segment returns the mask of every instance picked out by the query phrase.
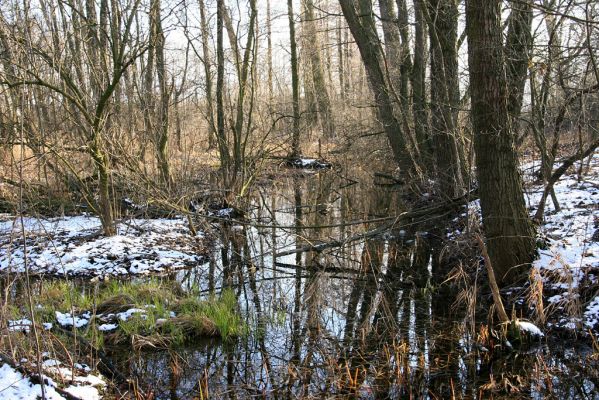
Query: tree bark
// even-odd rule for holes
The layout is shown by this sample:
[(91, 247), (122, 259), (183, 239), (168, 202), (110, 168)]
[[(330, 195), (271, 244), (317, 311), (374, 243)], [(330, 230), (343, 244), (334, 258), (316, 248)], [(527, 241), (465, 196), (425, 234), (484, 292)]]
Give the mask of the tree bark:
[(164, 45), (165, 39), (162, 27), (161, 14), (161, 4), (160, 0), (153, 0), (151, 13), (150, 17), (151, 21), (151, 30), (154, 34), (155, 46), (156, 68), (160, 97), (158, 112), (158, 124), (156, 134), (156, 146), (158, 167), (162, 181), (167, 188), (171, 186), (170, 167), (168, 157), (169, 116), (169, 109), (170, 95), (168, 86), (164, 53)]
[(267, 53), (268, 75), (268, 89), (269, 103), (272, 107), (273, 103), (273, 75), (272, 52), (272, 32), (271, 9), (270, 0), (267, 0), (266, 4), (267, 10), (266, 8), (267, 40)]
[(535, 233), (530, 219), (527, 214), (514, 144), (514, 136), (511, 131), (508, 109), (508, 95), (502, 48), (502, 40), (500, 0), (466, 0), (466, 21), (470, 77), (470, 91), (472, 106), (472, 120), (474, 132), (474, 143), (483, 223), (489, 255), (499, 282), (504, 285), (513, 283), (526, 272), (533, 256), (535, 245)]
[(533, 14), (531, 0), (524, 0), (517, 2), (512, 2), (512, 9), (508, 21), (508, 31), (505, 48), (507, 81), (509, 97), (508, 102), (508, 108), (514, 125), (519, 117), (521, 111), (525, 85), (533, 40), (531, 32), (531, 27)]

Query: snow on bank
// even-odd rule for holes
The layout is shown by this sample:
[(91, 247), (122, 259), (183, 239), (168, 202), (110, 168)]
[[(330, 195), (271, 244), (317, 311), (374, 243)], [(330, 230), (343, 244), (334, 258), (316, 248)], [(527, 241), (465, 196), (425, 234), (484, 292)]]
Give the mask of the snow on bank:
[[(102, 398), (99, 389), (106, 385), (103, 379), (95, 375), (79, 376), (73, 377), (71, 368), (60, 367), (60, 362), (53, 360), (47, 360), (44, 364), (44, 370), (54, 376), (59, 376), (62, 380), (71, 382), (74, 384), (66, 386), (63, 390), (76, 398), (88, 400), (98, 400)], [(0, 400), (11, 400), (15, 399), (32, 400), (36, 400), (42, 398), (42, 388), (40, 384), (35, 384), (27, 377), (7, 364), (3, 364), (0, 368)], [(65, 399), (57, 390), (57, 385), (55, 380), (44, 375), (44, 379), (47, 383), (44, 387), (45, 400), (63, 400)]]
[(202, 236), (190, 236), (186, 220), (180, 219), (130, 220), (117, 226), (118, 234), (112, 237), (104, 237), (99, 233), (101, 227), (99, 219), (91, 216), (81, 216), (45, 219), (40, 219), (29, 217), (22, 219), (6, 215), (0, 224), (0, 272), (25, 272), (23, 241), (21, 231), (22, 225), (26, 233), (26, 248), (28, 265), (31, 272), (41, 274), (79, 276), (96, 276), (159, 273), (195, 266), (203, 260)]
[[(545, 293), (550, 295), (547, 301), (561, 316), (558, 326), (573, 329), (582, 324), (584, 328), (599, 329), (599, 296), (589, 299), (581, 294), (590, 287), (597, 285), (599, 276), (599, 243), (596, 238), (599, 227), (599, 155), (592, 158), (590, 171), (579, 182), (576, 175), (565, 175), (555, 186), (555, 192), (561, 209), (556, 211), (550, 198), (547, 199), (545, 219), (540, 231), (548, 239), (548, 247), (539, 251), (539, 257), (533, 264), (540, 272), (543, 279)], [(528, 198), (529, 205), (535, 212), (543, 190), (542, 186), (536, 185), (531, 188)], [(570, 308), (579, 301), (582, 315), (565, 315), (569, 304)]]

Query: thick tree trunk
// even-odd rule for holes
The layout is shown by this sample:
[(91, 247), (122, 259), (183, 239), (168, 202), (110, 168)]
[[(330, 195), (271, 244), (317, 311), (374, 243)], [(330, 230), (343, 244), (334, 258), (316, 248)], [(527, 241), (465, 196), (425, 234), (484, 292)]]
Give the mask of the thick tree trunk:
[(508, 109), (508, 95), (502, 47), (501, 17), (500, 0), (467, 0), (466, 5), (466, 20), (470, 76), (470, 88), (478, 180), (483, 221), (489, 255), (498, 280), (503, 285), (515, 282), (528, 268), (533, 256), (535, 244), (535, 233), (525, 206), (516, 152), (514, 146), (514, 136), (511, 131)]

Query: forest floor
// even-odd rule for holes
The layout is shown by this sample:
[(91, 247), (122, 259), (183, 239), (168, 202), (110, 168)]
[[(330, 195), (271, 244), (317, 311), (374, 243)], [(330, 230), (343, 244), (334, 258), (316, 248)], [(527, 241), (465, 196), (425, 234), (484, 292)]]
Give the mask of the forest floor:
[[(599, 332), (599, 156), (596, 155), (591, 159), (588, 172), (581, 177), (573, 170), (563, 176), (555, 186), (555, 192), (560, 208), (556, 210), (550, 198), (547, 199), (545, 218), (540, 230), (547, 244), (547, 248), (539, 250), (539, 256), (533, 264), (533, 278), (542, 284), (545, 301), (544, 312), (548, 318), (548, 327), (564, 328), (565, 330), (586, 332), (590, 329)], [(531, 184), (527, 189), (529, 207), (534, 213), (544, 188), (538, 184)], [(538, 170), (532, 162), (524, 166), (525, 171)]]
[[(0, 255), (0, 273), (25, 273), (25, 251), (27, 256), (27, 266), (31, 274), (62, 277), (71, 276), (100, 277), (156, 273), (166, 273), (174, 270), (188, 268), (199, 265), (205, 261), (206, 248), (203, 234), (191, 235), (186, 220), (182, 218), (170, 219), (125, 219), (117, 225), (118, 234), (108, 238), (102, 235), (100, 220), (96, 217), (85, 215), (53, 218), (33, 217), (16, 218), (5, 215), (0, 217), (0, 246), (7, 250)], [(27, 238), (23, 242), (23, 230)]]

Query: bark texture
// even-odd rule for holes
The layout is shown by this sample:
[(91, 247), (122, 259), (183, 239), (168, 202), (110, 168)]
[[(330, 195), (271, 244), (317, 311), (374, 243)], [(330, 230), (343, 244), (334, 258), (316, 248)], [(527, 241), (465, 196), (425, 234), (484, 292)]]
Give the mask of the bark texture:
[(470, 91), (472, 106), (472, 118), (477, 171), (484, 230), (486, 236), (489, 255), (498, 280), (503, 285), (515, 282), (528, 268), (534, 252), (535, 238), (533, 226), (526, 210), (510, 121), (508, 110), (508, 94), (504, 64), (499, 0), (467, 0), (466, 5), (466, 20), (470, 77)]

